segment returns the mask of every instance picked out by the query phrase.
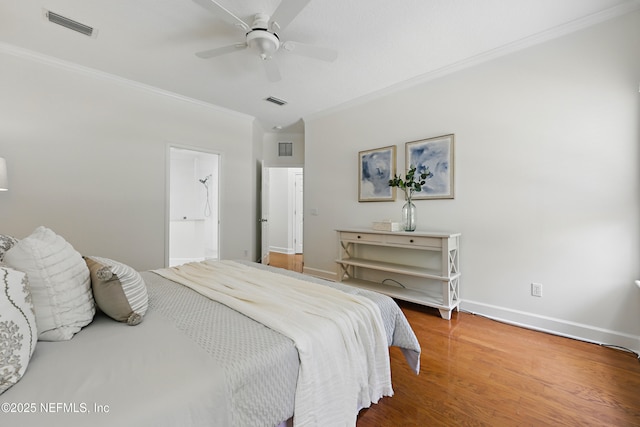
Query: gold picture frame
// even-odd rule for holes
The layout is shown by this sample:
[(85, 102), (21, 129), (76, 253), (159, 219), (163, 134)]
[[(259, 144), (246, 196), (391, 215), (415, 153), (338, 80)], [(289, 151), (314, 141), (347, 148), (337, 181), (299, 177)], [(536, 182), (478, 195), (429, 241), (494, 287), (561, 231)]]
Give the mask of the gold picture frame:
[(389, 180), (396, 174), (396, 163), (397, 151), (396, 146), (388, 146), (359, 152), (358, 157), (358, 165), (359, 169), (358, 178), (358, 201), (363, 202), (386, 201), (395, 201), (396, 197), (396, 188), (388, 185)]
[(416, 166), (418, 173), (423, 173), (428, 169), (433, 175), (431, 178), (427, 179), (420, 192), (415, 192), (413, 196), (413, 200), (426, 199), (454, 199), (454, 134), (449, 134), (432, 138), (409, 142), (405, 143), (405, 160), (406, 170), (409, 170), (412, 166)]

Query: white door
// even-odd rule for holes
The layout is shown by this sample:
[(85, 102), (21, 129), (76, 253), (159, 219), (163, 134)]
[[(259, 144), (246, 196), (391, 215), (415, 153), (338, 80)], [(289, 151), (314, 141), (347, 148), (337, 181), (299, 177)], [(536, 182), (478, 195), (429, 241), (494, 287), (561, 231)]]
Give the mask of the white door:
[(303, 173), (296, 173), (295, 178), (295, 200), (294, 223), (294, 229), (295, 231), (294, 236), (295, 252), (299, 254), (303, 253)]
[(269, 169), (263, 165), (262, 168), (261, 201), (261, 215), (259, 221), (261, 225), (261, 263), (264, 265), (268, 265), (270, 261), (269, 258), (269, 221), (268, 223), (269, 215), (269, 190), (270, 186), (269, 181)]

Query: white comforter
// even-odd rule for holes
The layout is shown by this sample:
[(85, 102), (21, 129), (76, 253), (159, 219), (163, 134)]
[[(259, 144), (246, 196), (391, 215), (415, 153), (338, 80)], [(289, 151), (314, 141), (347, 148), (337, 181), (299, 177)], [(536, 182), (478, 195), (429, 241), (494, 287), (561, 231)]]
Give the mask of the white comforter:
[(261, 270), (231, 261), (206, 261), (153, 271), (158, 274), (189, 287), (242, 313), (292, 339), (299, 353), (300, 369), (296, 392), (294, 422), (295, 426), (355, 426), (358, 409), (377, 402), (382, 396), (392, 396), (392, 391), (387, 340), (378, 307), (368, 299), (323, 286)]

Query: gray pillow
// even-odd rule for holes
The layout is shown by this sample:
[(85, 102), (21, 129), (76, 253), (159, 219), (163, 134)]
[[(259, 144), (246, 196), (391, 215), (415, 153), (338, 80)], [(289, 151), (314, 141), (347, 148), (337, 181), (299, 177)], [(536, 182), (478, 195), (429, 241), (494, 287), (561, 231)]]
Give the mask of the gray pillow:
[(132, 326), (141, 322), (148, 307), (148, 296), (145, 282), (137, 271), (126, 265), (111, 259), (91, 256), (84, 258), (90, 271), (91, 283), (94, 299), (99, 309), (115, 320), (126, 323)]

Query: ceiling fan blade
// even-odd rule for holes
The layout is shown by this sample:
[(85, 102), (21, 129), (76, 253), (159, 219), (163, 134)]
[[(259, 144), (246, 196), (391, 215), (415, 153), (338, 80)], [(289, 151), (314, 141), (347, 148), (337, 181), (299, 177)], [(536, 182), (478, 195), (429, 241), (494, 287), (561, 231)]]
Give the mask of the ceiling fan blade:
[(279, 6), (273, 14), (271, 18), (272, 27), (276, 27), (277, 28), (272, 28), (274, 31), (281, 30), (288, 26), (293, 19), (306, 7), (311, 0), (282, 0)]
[(247, 31), (250, 29), (249, 25), (222, 6), (213, 0), (193, 0), (193, 1), (214, 14), (221, 19), (230, 24), (241, 28), (242, 30)]
[(286, 51), (295, 54), (329, 62), (332, 62), (336, 60), (338, 55), (337, 51), (331, 49), (318, 46), (300, 43), (292, 41), (288, 41), (283, 44), (282, 48)]
[(281, 80), (281, 76), (278, 65), (273, 59), (266, 59), (262, 61), (267, 77), (270, 82), (277, 82)]
[(207, 59), (219, 56), (230, 53), (236, 52), (247, 47), (246, 43), (238, 43), (236, 44), (230, 45), (198, 52), (195, 54), (200, 58)]

